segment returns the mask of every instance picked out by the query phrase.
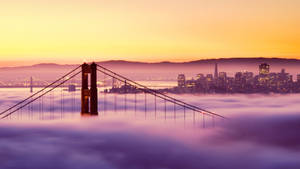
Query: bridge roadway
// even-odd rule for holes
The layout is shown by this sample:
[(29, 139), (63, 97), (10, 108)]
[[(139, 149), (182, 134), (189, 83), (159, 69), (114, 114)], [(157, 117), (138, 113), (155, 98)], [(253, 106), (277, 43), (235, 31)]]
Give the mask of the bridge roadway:
[[(199, 113), (203, 115), (212, 117), (217, 118), (225, 119), (225, 117), (215, 113), (198, 107), (182, 101), (170, 96), (166, 94), (150, 88), (144, 85), (140, 84), (121, 75), (111, 70), (99, 65), (92, 63), (96, 69), (94, 75), (91, 77), (97, 77), (97, 72), (103, 73), (105, 75), (111, 77), (111, 78), (127, 85), (129, 85), (145, 93), (145, 98), (147, 94), (154, 96), (156, 101), (156, 97), (162, 100), (166, 103), (167, 102), (174, 104), (174, 107), (177, 106), (183, 107), (184, 111), (189, 110)], [(84, 64), (69, 72), (52, 83), (38, 91), (22, 101), (21, 101), (4, 111), (0, 113), (0, 118), (4, 119), (4, 118), (8, 117), (14, 113), (29, 105), (33, 102), (40, 99), (47, 94), (51, 92), (57, 88), (60, 88), (65, 85), (69, 81), (74, 78), (81, 73), (83, 77), (87, 78), (86, 73), (90, 73), (90, 70), (84, 70), (90, 65)], [(90, 99), (88, 98), (95, 94), (90, 95), (88, 86), (85, 85), (89, 82), (82, 80), (84, 82), (85, 88), (82, 93), (82, 99)], [(90, 101), (86, 100), (85, 102), (82, 102), (82, 108), (86, 106), (85, 113), (89, 113), (89, 106), (87, 105)], [(96, 79), (93, 79), (94, 85), (91, 81), (91, 85), (97, 86)], [(96, 92), (96, 98), (89, 98), (92, 100), (98, 100), (97, 98), (98, 92)], [(92, 101), (96, 104), (99, 102)], [(96, 107), (95, 112), (97, 109), (97, 105)], [(79, 69), (82, 68), (82, 70)], [(93, 105), (90, 106), (93, 107)]]

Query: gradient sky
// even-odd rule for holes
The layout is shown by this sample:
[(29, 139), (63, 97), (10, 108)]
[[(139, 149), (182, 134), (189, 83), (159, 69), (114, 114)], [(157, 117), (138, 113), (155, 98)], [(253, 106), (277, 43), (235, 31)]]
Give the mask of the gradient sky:
[(72, 63), (79, 63), (85, 60), (89, 61), (96, 60), (96, 61), (117, 59), (154, 62), (166, 60), (173, 61), (184, 61), (208, 58), (233, 57), (277, 57), (300, 58), (300, 0), (294, 0), (158, 0), (50, 0), (10, 0), (0, 2), (0, 66), (10, 66), (43, 62)]

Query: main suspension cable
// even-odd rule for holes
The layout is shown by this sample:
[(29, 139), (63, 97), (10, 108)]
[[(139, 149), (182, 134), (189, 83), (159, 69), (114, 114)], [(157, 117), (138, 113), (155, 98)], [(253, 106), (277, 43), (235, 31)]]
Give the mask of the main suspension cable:
[[(27, 103), (14, 110), (1, 118), (2, 119), (3, 119), (9, 116), (15, 112), (23, 108), (33, 102), (42, 97), (48, 93), (52, 91), (56, 88), (62, 85), (63, 84), (76, 76), (82, 72), (80, 70), (79, 72), (73, 75), (69, 78), (63, 81), (49, 90), (35, 98), (36, 99), (31, 100)], [(8, 109), (4, 112), (3, 111), (0, 115), (2, 115), (10, 110), (11, 110), (21, 104), (25, 102), (35, 96), (39, 93), (40, 93), (45, 90), (62, 79), (63, 79), (67, 76), (68, 76), (79, 68), (79, 67), (75, 69), (61, 78), (60, 79), (60, 80), (56, 80), (56, 81), (52, 83), (52, 85), (49, 85), (41, 90), (34, 94), (22, 101), (12, 107)]]

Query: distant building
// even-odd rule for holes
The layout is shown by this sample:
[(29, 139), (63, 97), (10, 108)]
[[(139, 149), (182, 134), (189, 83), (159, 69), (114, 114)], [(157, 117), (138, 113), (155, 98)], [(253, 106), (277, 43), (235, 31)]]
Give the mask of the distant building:
[(297, 82), (300, 83), (300, 74), (298, 74), (297, 77)]
[(119, 87), (118, 82), (114, 77), (112, 80), (112, 88), (118, 88)]
[(177, 82), (178, 80), (178, 87), (183, 88), (186, 86), (186, 82), (185, 75), (183, 74), (179, 74), (178, 77)]
[(236, 72), (235, 77), (235, 84), (236, 86), (241, 87), (243, 83), (243, 73), (241, 72)]
[(227, 91), (227, 73), (225, 72), (219, 72), (219, 74), (218, 79), (216, 85), (217, 83), (216, 87), (217, 86), (216, 90), (219, 92), (223, 93)]
[(292, 83), (293, 81), (293, 76), (292, 75), (288, 75), (288, 82)]
[(30, 93), (33, 93), (33, 78), (31, 76), (30, 81)]
[(225, 72), (220, 72), (219, 74), (219, 78), (224, 79), (228, 78), (227, 77), (227, 73)]
[(270, 65), (269, 65), (266, 63), (261, 63), (263, 64), (259, 65), (259, 74), (261, 75), (265, 75), (269, 74), (270, 69)]
[(218, 65), (219, 64), (215, 63), (215, 67), (214, 78), (217, 79), (218, 79)]
[(200, 80), (204, 78), (204, 74), (199, 73), (198, 75), (197, 73), (197, 80)]
[(212, 82), (213, 80), (213, 75), (211, 74), (207, 74), (206, 78), (207, 82)]
[(187, 80), (185, 85), (186, 85), (187, 88), (194, 88), (196, 86), (196, 82), (193, 78), (192, 80)]
[(115, 93), (125, 94), (126, 93), (139, 93), (142, 91), (140, 90), (134, 86), (128, 85), (126, 82), (125, 84), (119, 87), (111, 88), (110, 90), (106, 89), (105, 88), (104, 92)]
[(243, 77), (246, 81), (246, 83), (251, 83), (253, 79), (253, 72), (250, 72), (246, 71), (245, 73), (244, 71), (242, 75)]
[(76, 86), (72, 84), (68, 86), (68, 91), (71, 92), (75, 92), (76, 90)]

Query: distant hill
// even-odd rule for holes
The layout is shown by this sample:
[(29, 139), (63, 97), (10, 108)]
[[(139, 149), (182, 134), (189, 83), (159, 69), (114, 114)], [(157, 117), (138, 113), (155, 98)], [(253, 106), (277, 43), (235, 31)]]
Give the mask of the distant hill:
[(266, 62), (270, 64), (294, 64), (292, 65), (300, 64), (300, 60), (298, 59), (294, 59), (274, 58), (222, 58), (220, 59), (205, 59), (192, 61), (186, 62), (167, 62), (169, 61), (161, 62), (153, 62), (155, 63), (147, 62), (138, 62), (119, 60), (112, 60), (108, 61), (98, 62), (96, 63), (102, 64), (113, 65), (111, 64), (120, 65), (168, 65), (182, 65), (201, 64), (212, 64), (216, 63), (223, 64), (230, 64), (234, 63), (241, 64), (257, 64)]
[[(212, 64), (216, 64), (214, 63), (223, 64), (246, 64), (244, 65), (253, 64), (268, 63), (272, 65), (273, 64), (278, 65), (278, 64), (282, 65), (283, 64), (296, 65), (300, 64), (300, 60), (298, 59), (273, 58), (222, 58), (220, 59), (205, 59), (186, 62), (171, 62), (167, 61), (161, 62), (138, 62), (134, 61), (116, 60), (111, 60), (107, 61), (95, 62), (98, 64), (103, 65), (134, 66), (151, 66), (164, 65), (162, 66), (169, 65), (175, 66), (178, 65), (193, 65)], [(0, 70), (11, 69), (20, 69), (24, 68), (24, 69), (33, 67), (36, 68), (43, 68), (47, 67), (47, 68), (67, 66), (68, 67), (73, 66), (77, 66), (80, 64), (76, 65), (67, 65), (52, 63), (42, 63), (40, 64), (36, 64), (31, 66), (9, 67), (0, 67)]]
[[(209, 73), (213, 73), (215, 63), (218, 63), (219, 72), (223, 71), (227, 73), (229, 76), (233, 76), (237, 71), (250, 71), (257, 75), (258, 71), (258, 65), (262, 63), (266, 63), (270, 64), (272, 72), (279, 72), (283, 67), (288, 72), (295, 76), (296, 74), (300, 73), (300, 60), (296, 59), (270, 58), (225, 58), (223, 59), (209, 59), (186, 62), (158, 62), (154, 63), (138, 62), (119, 60), (114, 60), (98, 62), (97, 63), (114, 71), (136, 80), (176, 80), (178, 74), (183, 73), (189, 78), (195, 77), (199, 73), (207, 74)], [(0, 68), (0, 73), (1, 81), (13, 80), (28, 78), (32, 76), (42, 79), (49, 80), (49, 79), (53, 80), (79, 65), (65, 65), (50, 63), (37, 64), (37, 65), (17, 67), (4, 67)]]

